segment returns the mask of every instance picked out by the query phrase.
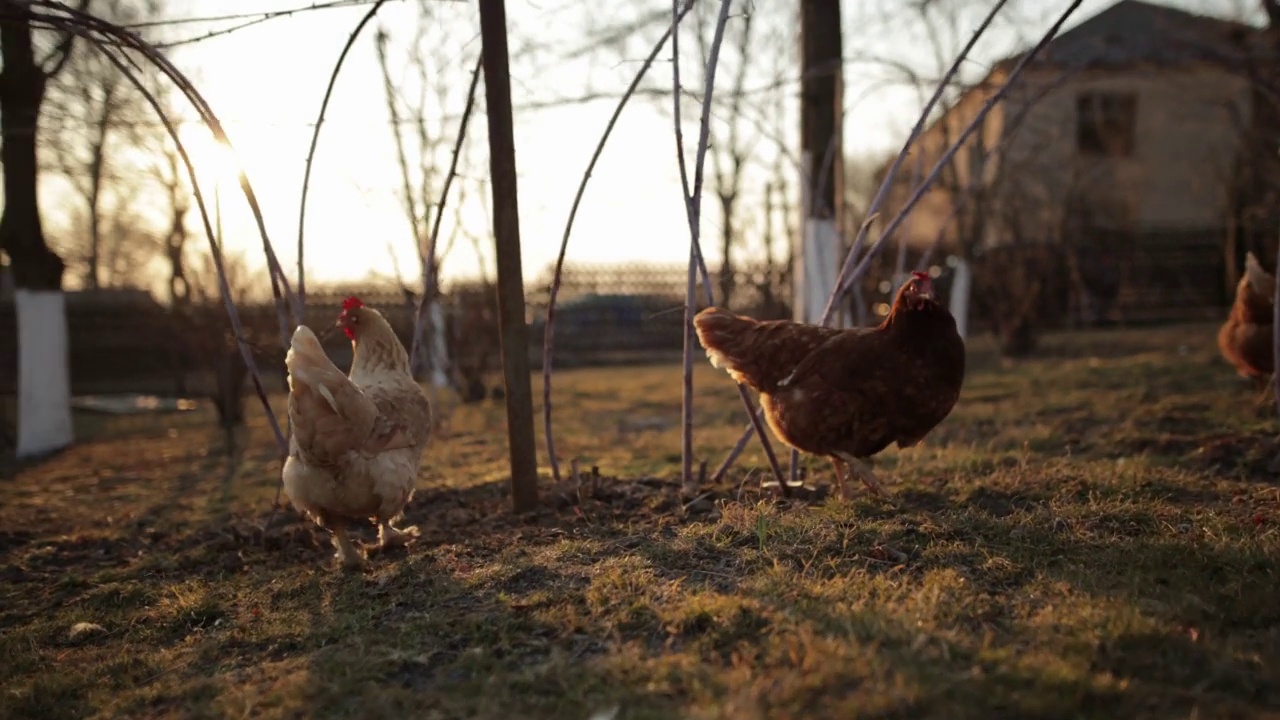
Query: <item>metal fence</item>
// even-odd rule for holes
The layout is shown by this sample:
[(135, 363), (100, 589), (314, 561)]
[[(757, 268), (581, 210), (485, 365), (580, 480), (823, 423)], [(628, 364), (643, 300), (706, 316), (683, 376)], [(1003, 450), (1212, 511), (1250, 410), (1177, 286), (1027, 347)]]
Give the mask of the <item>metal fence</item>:
[[(220, 362), (238, 362), (222, 306), (201, 306), (177, 315), (142, 291), (68, 292), (67, 300), (73, 393), (130, 392), (203, 394), (211, 384)], [(554, 337), (555, 361), (558, 367), (654, 361), (674, 358), (681, 350), (686, 267), (675, 265), (613, 265), (566, 265), (558, 295)], [(1084, 322), (1074, 296), (1045, 301), (1063, 306), (1043, 319), (1051, 324), (1084, 325), (1110, 322), (1179, 321), (1216, 317), (1229, 301), (1222, 280), (1225, 263), (1211, 238), (1204, 234), (1193, 238), (1147, 238), (1127, 244), (1122, 285), (1111, 296), (1109, 309)], [(484, 282), (454, 283), (444, 289), (445, 327), (453, 373), (472, 379), (500, 370), (495, 295)], [(357, 294), (385, 315), (409, 347), (417, 298), (411, 291), (349, 286), (309, 294), (305, 322), (315, 328), (332, 324), (346, 295)], [(753, 265), (734, 272), (728, 308), (766, 320), (791, 316), (789, 278), (785, 265)], [(283, 355), (277, 317), (271, 305), (253, 305), (239, 308), (269, 389), (284, 388)], [(540, 367), (550, 278), (546, 272), (527, 285), (531, 361)], [(16, 348), (10, 343), (0, 345), (0, 396), (16, 393)], [(340, 368), (350, 363), (350, 347), (340, 335), (330, 338), (327, 349)], [(0, 337), (17, 337), (13, 307), (0, 299)], [(867, 282), (870, 302), (884, 302), (884, 283)], [(993, 278), (1017, 269), (983, 267), (978, 274)], [(980, 331), (986, 326), (978, 302), (970, 326)], [(722, 277), (712, 272), (711, 281), (721, 304)], [(1099, 237), (1103, 246), (1117, 247), (1118, 241)]]
[[(220, 361), (236, 361), (222, 305), (198, 306), (175, 313), (141, 290), (104, 290), (66, 293), (73, 392), (78, 394), (107, 392), (206, 393)], [(686, 270), (677, 266), (567, 266), (556, 305), (555, 361), (566, 366), (656, 360), (680, 351)], [(446, 286), (441, 300), (445, 310), (446, 335), (454, 370), (470, 377), (498, 370), (499, 340), (494, 292), (481, 281)], [(340, 311), (342, 298), (354, 293), (385, 315), (407, 348), (410, 344), (417, 298), (413, 293), (397, 289), (349, 287), (310, 292), (304, 322), (314, 328), (329, 326)], [(279, 339), (279, 323), (273, 306), (257, 304), (238, 308), (257, 361), (271, 389), (283, 389), (283, 347)], [(757, 315), (783, 318), (789, 314), (784, 273), (766, 268), (750, 268), (735, 274), (734, 309)], [(550, 283), (544, 276), (527, 288), (531, 357), (536, 367), (541, 364), (544, 322)], [(16, 393), (16, 347), (11, 343), (0, 346), (0, 396)], [(335, 335), (325, 345), (335, 363), (345, 368), (351, 360), (349, 343)], [(12, 304), (0, 301), (0, 333), (16, 338), (16, 321)]]

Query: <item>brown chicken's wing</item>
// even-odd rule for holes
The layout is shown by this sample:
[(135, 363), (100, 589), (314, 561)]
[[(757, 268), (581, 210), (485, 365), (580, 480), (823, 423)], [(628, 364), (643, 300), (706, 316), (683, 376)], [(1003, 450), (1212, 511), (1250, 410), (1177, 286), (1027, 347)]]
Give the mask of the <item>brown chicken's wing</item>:
[(855, 396), (866, 395), (868, 385), (885, 367), (888, 359), (882, 344), (875, 335), (859, 330), (842, 333), (827, 340), (802, 359), (784, 382), (784, 386), (791, 386), (817, 379), (824, 387)]

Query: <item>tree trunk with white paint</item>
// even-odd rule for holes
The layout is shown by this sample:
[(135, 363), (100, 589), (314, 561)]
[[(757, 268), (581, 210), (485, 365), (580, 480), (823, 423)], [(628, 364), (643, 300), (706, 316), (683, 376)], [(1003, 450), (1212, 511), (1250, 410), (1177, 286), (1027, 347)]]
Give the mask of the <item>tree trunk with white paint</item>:
[[(797, 321), (815, 323), (820, 321), (828, 299), (834, 290), (841, 261), (841, 246), (838, 228), (834, 219), (819, 217), (805, 217), (801, 250), (795, 254), (795, 266), (793, 270), (793, 299), (794, 317)], [(848, 313), (842, 307), (837, 320), (839, 326), (848, 326)]]
[(64, 294), (60, 291), (41, 291), (18, 288), (14, 295), (17, 319), (18, 341), (18, 423), (17, 454), (19, 458), (37, 457), (68, 447), (73, 441), (67, 325)]
[(972, 283), (972, 276), (969, 263), (963, 259), (955, 256), (954, 274), (950, 294), (949, 303), (950, 311), (955, 319), (958, 333), (962, 339), (967, 339), (967, 325)]
[(0, 163), (3, 167), (4, 207), (0, 220), (0, 249), (8, 255), (15, 286), (14, 296), (17, 324), (18, 386), (18, 420), (16, 454), (21, 459), (41, 456), (70, 445), (73, 439), (70, 402), (70, 380), (65, 299), (60, 287), (65, 266), (60, 257), (49, 249), (42, 232), (37, 191), (39, 184), (35, 134), (47, 81), (64, 66), (71, 53), (73, 35), (67, 35), (52, 51), (42, 50), (50, 65), (43, 67), (36, 60), (32, 23), (26, 20), (13, 19), (0, 25), (0, 57), (4, 65), (0, 77)]
[(443, 388), (449, 386), (448, 361), (445, 321), (442, 304), (438, 300), (431, 303), (428, 311), (430, 319), (429, 323), (430, 343), (424, 346), (428, 349), (430, 360), (430, 383), (437, 388)]
[[(844, 189), (842, 127), (842, 97), (843, 93), (841, 20), (840, 3), (828, 0), (800, 0), (800, 34), (802, 71), (800, 121), (802, 157), (802, 205), (805, 216), (800, 247), (793, 270), (794, 317), (803, 322), (816, 323), (820, 321), (829, 298), (834, 291), (842, 258), (839, 219), (844, 216), (843, 199)], [(832, 318), (834, 324), (848, 327), (848, 314), (842, 304), (838, 315)]]

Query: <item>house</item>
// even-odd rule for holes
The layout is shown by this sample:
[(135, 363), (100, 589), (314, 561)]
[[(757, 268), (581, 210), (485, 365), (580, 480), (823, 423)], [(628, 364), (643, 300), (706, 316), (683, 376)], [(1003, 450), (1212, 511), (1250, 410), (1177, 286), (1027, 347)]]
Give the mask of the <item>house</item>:
[[(1250, 202), (1249, 164), (1258, 154), (1249, 145), (1257, 120), (1259, 94), (1250, 74), (1265, 39), (1262, 29), (1135, 0), (1122, 0), (1058, 36), (1025, 70), (944, 170), (902, 227), (902, 240), (919, 251), (933, 246), (980, 262), (983, 256), (1013, 258), (1012, 246), (1051, 245), (1060, 255), (1056, 265), (1067, 278), (1063, 312), (1072, 322), (1133, 321), (1217, 316), (1228, 298), (1246, 248), (1266, 237), (1265, 257), (1273, 257), (1277, 227), (1271, 203)], [(1021, 55), (998, 62), (985, 79), (958, 97), (928, 128), (914, 150), (930, 168), (1006, 81)], [(900, 172), (885, 209), (891, 218), (909, 195), (909, 172)], [(1013, 272), (1018, 268), (1001, 259), (995, 269)]]

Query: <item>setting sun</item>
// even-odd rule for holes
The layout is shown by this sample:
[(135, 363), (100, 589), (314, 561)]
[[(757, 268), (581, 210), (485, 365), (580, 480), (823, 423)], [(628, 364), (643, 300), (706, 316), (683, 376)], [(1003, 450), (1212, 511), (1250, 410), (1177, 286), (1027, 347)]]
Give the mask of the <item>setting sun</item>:
[(238, 153), (234, 148), (214, 139), (211, 132), (201, 124), (187, 123), (179, 131), (180, 139), (195, 169), (201, 193), (205, 195), (207, 203), (211, 203), (215, 189), (225, 192), (238, 187), (242, 164)]

